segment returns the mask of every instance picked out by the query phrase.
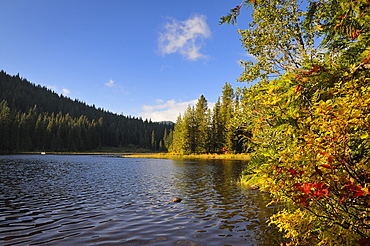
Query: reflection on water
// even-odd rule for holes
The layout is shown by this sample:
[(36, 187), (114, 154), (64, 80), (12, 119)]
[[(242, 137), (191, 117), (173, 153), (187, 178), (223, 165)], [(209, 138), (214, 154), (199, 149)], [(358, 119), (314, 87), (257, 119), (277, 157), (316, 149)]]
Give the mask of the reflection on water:
[[(246, 162), (240, 161), (212, 160), (202, 161), (182, 161), (147, 159), (130, 159), (105, 156), (87, 156), (23, 155), (21, 156), (0, 156), (0, 245), (72, 245), (146, 245), (277, 245), (280, 238), (275, 230), (267, 226), (265, 222), (274, 208), (267, 209), (265, 205), (268, 201), (268, 195), (252, 191), (244, 191), (235, 184)], [(183, 199), (181, 203), (171, 203), (176, 196)]]

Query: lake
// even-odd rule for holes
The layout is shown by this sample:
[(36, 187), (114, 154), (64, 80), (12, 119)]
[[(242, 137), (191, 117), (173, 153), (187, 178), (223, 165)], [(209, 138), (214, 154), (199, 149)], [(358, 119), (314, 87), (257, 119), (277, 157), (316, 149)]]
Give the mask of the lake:
[[(269, 200), (268, 195), (257, 191), (248, 191), (239, 187), (237, 181), (247, 161), (215, 160), (168, 160), (137, 158), (123, 158), (115, 156), (83, 155), (0, 155), (0, 245), (279, 245), (280, 237), (275, 229), (266, 225), (266, 220), (276, 208), (265, 208)], [(171, 202), (176, 197), (183, 199), (180, 203)]]

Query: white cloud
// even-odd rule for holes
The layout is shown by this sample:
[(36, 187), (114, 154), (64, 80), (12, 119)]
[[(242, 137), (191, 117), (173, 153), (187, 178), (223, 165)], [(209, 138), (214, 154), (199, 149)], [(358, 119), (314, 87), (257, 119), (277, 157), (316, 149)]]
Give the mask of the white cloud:
[(115, 87), (116, 86), (115, 81), (114, 81), (110, 79), (109, 82), (105, 83), (105, 86), (110, 87)]
[(166, 23), (164, 27), (165, 31), (160, 33), (158, 41), (159, 43), (159, 50), (163, 55), (175, 53), (178, 53), (190, 60), (196, 60), (201, 58), (205, 59), (208, 55), (205, 55), (200, 52), (203, 42), (204, 38), (209, 38), (211, 35), (210, 29), (206, 22), (206, 16), (202, 15), (196, 15), (184, 21), (179, 21), (171, 17), (171, 22)]
[(176, 120), (180, 113), (183, 114), (186, 110), (189, 104), (190, 105), (194, 105), (197, 103), (197, 99), (195, 100), (188, 101), (184, 102), (177, 102), (174, 100), (170, 100), (166, 102), (160, 99), (156, 99), (157, 105), (145, 105), (142, 107), (143, 111), (140, 115), (143, 119), (150, 119), (153, 121), (171, 121), (176, 122)]
[(72, 92), (68, 89), (64, 88), (60, 90), (57, 86), (51, 85), (47, 85), (49, 86), (45, 86), (49, 89), (55, 92), (55, 93), (59, 93), (61, 95), (67, 96), (67, 95), (71, 93)]
[(71, 93), (68, 89), (63, 88), (61, 94), (66, 95), (67, 95)]

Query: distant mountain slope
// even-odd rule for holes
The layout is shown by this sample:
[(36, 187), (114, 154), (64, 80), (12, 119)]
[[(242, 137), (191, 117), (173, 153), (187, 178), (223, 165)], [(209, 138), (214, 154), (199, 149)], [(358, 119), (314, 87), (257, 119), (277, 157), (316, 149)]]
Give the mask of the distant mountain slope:
[(17, 75), (13, 76), (9, 75), (4, 71), (0, 71), (0, 152), (10, 152), (16, 150), (66, 150), (66, 151), (95, 149), (103, 146), (114, 147), (133, 145), (142, 148), (148, 148), (154, 150), (165, 150), (170, 140), (173, 124), (165, 123), (155, 123), (139, 118), (118, 115), (85, 103), (65, 97), (39, 85), (35, 85)]
[(71, 100), (71, 99), (58, 94), (47, 88), (39, 85), (35, 85), (25, 79), (21, 78), (19, 75), (13, 76), (8, 75), (2, 70), (0, 73), (0, 101), (5, 100), (7, 101), (10, 108), (20, 110), (25, 112), (36, 104), (40, 112), (59, 113), (65, 114), (69, 113), (73, 117), (77, 117), (84, 115), (90, 119), (99, 118), (103, 113), (108, 113), (102, 109), (97, 109), (93, 106), (90, 106), (77, 100)]

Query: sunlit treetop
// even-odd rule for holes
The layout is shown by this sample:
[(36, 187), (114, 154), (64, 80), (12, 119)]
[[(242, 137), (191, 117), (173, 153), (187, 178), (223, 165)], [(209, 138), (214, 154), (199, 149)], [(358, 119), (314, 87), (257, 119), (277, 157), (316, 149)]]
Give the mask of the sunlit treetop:
[(220, 24), (235, 24), (238, 16), (241, 12), (243, 6), (252, 10), (253, 21), (249, 23), (249, 28), (245, 30), (239, 30), (243, 44), (246, 50), (255, 59), (241, 62), (245, 69), (239, 80), (248, 82), (259, 79), (267, 79), (273, 77), (279, 77), (287, 71), (296, 71), (301, 72), (308, 71), (315, 64), (329, 61), (337, 62), (339, 57), (346, 56), (346, 62), (359, 63), (363, 57), (354, 55), (364, 53), (370, 45), (370, 17), (369, 13), (370, 9), (368, 1), (326, 0), (313, 1), (293, 0), (272, 0), (268, 1), (244, 0), (225, 16), (221, 17)]

